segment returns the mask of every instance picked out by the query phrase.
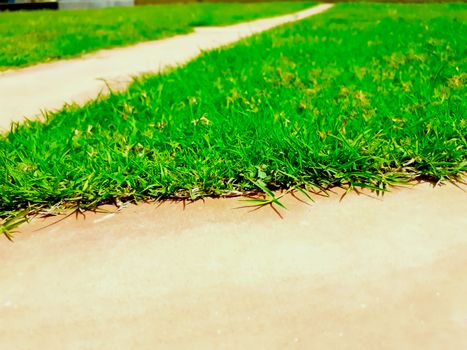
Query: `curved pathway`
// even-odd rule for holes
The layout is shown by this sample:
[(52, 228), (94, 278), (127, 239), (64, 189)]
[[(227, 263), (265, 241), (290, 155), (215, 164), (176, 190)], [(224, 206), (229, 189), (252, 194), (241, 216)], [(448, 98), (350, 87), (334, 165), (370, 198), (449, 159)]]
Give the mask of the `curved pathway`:
[(38, 65), (18, 70), (0, 73), (0, 131), (8, 129), (12, 121), (20, 121), (25, 117), (39, 117), (42, 111), (60, 109), (66, 103), (84, 103), (107, 91), (109, 86), (113, 89), (122, 89), (128, 86), (134, 77), (145, 73), (162, 71), (168, 67), (185, 63), (205, 51), (221, 47), (235, 42), (241, 39), (285, 23), (297, 21), (325, 11), (334, 5), (322, 4), (317, 6), (292, 14), (221, 27), (209, 27), (195, 28), (194, 33), (153, 41), (140, 43), (132, 46), (101, 51), (79, 58)]

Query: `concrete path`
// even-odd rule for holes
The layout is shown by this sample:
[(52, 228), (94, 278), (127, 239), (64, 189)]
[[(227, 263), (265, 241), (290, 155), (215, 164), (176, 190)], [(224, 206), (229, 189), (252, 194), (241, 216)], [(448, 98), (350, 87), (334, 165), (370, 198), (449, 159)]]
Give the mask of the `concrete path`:
[(337, 193), (329, 198), (317, 197), (315, 203), (308, 206), (291, 197), (284, 199), (288, 208), (282, 220), (269, 208), (252, 212), (237, 208), (240, 204), (237, 199), (199, 201), (184, 208), (182, 203), (165, 203), (158, 207), (148, 204), (127, 207), (117, 214), (87, 214), (85, 218), (69, 218), (49, 227), (44, 227), (58, 219), (37, 220), (23, 227), (14, 244), (0, 240), (0, 348), (13, 350), (40, 349), (57, 350), (80, 349), (269, 349), (392, 349), (396, 350), (467, 349), (467, 193), (452, 185), (434, 188), (425, 184), (409, 189), (399, 189), (378, 199), (365, 195), (348, 194), (341, 202)]
[(257, 33), (267, 30), (282, 24), (300, 20), (327, 10), (333, 5), (323, 4), (296, 13), (277, 17), (269, 18), (223, 27), (210, 27), (196, 28), (193, 33), (150, 42), (146, 42), (128, 47), (101, 51), (81, 58), (38, 65), (20, 70), (0, 73), (0, 131), (8, 129), (12, 121), (19, 121), (26, 117), (35, 117), (40, 116), (42, 110), (53, 110), (60, 109), (66, 103), (74, 102), (82, 104), (97, 97), (101, 93), (105, 93), (107, 89), (106, 83), (114, 89), (121, 89), (127, 87), (134, 77), (144, 73), (161, 71), (168, 67), (184, 63), (197, 56), (203, 51), (221, 47)]

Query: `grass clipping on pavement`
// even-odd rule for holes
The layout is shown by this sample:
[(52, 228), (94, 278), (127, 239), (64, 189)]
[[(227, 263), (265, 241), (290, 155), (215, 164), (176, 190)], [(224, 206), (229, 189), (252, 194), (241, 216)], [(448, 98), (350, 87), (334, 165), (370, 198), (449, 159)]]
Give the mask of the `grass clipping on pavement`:
[(438, 181), (460, 179), (465, 173), (467, 164), (466, 77), (466, 44), (465, 40), (467, 4), (421, 5), (341, 4), (324, 14), (253, 37), (231, 48), (211, 52), (179, 69), (136, 81), (127, 92), (114, 94), (80, 108), (71, 106), (60, 112), (49, 115), (45, 123), (29, 122), (14, 126), (11, 132), (0, 137), (0, 216), (12, 226), (27, 212), (31, 213), (68, 208), (90, 209), (104, 203), (133, 200), (173, 198), (196, 198), (259, 190), (327, 188), (338, 185), (349, 188), (365, 187), (383, 191), (388, 185), (420, 179)]

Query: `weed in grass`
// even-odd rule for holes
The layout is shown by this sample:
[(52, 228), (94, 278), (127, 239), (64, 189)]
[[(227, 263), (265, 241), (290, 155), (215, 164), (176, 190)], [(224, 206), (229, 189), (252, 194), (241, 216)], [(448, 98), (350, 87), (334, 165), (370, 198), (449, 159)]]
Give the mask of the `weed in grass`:
[(258, 188), (264, 192), (268, 197), (264, 198), (245, 199), (239, 200), (243, 202), (248, 202), (251, 206), (256, 207), (261, 207), (267, 205), (271, 205), (275, 204), (280, 207), (284, 209), (286, 209), (285, 205), (279, 200), (285, 195), (289, 192), (287, 191), (277, 196), (270, 190), (268, 189), (266, 184), (262, 181), (258, 181), (254, 183)]
[[(467, 169), (466, 74), (467, 70), (465, 34), (467, 30), (467, 8), (465, 4), (427, 5), (342, 4), (323, 14), (293, 25), (288, 25), (249, 39), (231, 48), (211, 52), (179, 69), (135, 82), (128, 91), (112, 95), (81, 108), (71, 106), (60, 112), (49, 115), (45, 123), (29, 122), (16, 126), (11, 132), (0, 137), (0, 217), (9, 217), (13, 211), (24, 209), (37, 211), (50, 206), (92, 208), (101, 203), (123, 200), (174, 198), (198, 199), (202, 197), (260, 190), (265, 192), (291, 188), (365, 187), (378, 191), (385, 191), (388, 185), (422, 178), (438, 181), (459, 179)], [(268, 204), (279, 199), (269, 194)]]

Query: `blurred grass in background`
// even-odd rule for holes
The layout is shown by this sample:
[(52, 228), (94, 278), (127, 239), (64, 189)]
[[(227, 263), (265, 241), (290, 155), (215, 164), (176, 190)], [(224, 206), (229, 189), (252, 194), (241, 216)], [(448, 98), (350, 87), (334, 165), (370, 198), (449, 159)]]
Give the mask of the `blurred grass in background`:
[(0, 71), (12, 68), (76, 56), (101, 49), (133, 44), (138, 42), (157, 39), (191, 31), (194, 26), (224, 25), (294, 12), (313, 6), (313, 2), (275, 2), (246, 4), (232, 3), (211, 3), (165, 4), (153, 6), (60, 11), (34, 11), (0, 12)]
[[(220, 2), (239, 3), (249, 3), (272, 2), (281, 2), (281, 0), (237, 0), (233, 1), (217, 0), (187, 0), (183, 1), (171, 0), (135, 0), (135, 4), (138, 5), (162, 4), (165, 3), (216, 3)], [(405, 3), (409, 4), (418, 3), (465, 3), (465, 0), (326, 0), (322, 3), (337, 3), (354, 2), (381, 3)], [(289, 2), (295, 2), (298, 0), (289, 0)]]

